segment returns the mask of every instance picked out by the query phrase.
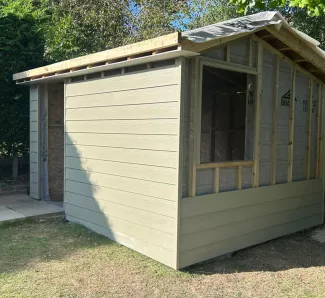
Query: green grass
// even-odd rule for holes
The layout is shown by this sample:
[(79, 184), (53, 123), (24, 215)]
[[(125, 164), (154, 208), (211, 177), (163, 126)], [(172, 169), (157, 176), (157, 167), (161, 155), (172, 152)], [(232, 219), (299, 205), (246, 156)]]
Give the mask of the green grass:
[(159, 263), (94, 233), (76, 224), (66, 223), (59, 219), (47, 219), (0, 225), (0, 298), (13, 297), (325, 297), (325, 246), (310, 239), (310, 231), (283, 238), (236, 253), (232, 258), (218, 259), (191, 267), (184, 271), (175, 271)]

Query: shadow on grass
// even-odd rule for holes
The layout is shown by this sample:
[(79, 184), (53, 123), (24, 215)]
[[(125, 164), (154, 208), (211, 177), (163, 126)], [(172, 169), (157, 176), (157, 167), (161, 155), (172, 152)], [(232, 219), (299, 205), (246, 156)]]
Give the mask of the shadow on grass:
[(32, 267), (35, 263), (48, 262), (55, 260), (61, 260), (81, 250), (86, 250), (105, 245), (116, 246), (117, 244), (102, 236), (96, 234), (77, 224), (70, 223), (66, 223), (61, 219), (37, 219), (4, 224), (0, 224), (0, 250), (1, 254), (0, 263), (0, 274), (13, 272)]
[(315, 229), (309, 229), (291, 235), (279, 238), (274, 240), (238, 251), (230, 255), (223, 256), (188, 267), (183, 271), (188, 273), (205, 275), (222, 274), (228, 274), (244, 272), (251, 272), (268, 271), (272, 272), (283, 271), (296, 268), (305, 268), (325, 266), (325, 243), (321, 243), (314, 240), (311, 237)]

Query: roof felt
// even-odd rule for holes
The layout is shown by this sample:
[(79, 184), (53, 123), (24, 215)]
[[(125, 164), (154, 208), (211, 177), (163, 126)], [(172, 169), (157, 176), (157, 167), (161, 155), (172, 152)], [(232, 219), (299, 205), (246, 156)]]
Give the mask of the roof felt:
[(200, 43), (219, 38), (224, 37), (242, 34), (243, 33), (252, 33), (263, 28), (268, 26), (273, 25), (278, 29), (282, 26), (286, 27), (293, 31), (293, 33), (301, 38), (306, 42), (314, 46), (318, 46), (319, 42), (306, 34), (291, 27), (280, 13), (272, 11), (265, 12), (261, 12), (256, 14), (250, 15), (228, 20), (214, 24), (192, 30), (181, 33), (183, 37), (197, 43)]

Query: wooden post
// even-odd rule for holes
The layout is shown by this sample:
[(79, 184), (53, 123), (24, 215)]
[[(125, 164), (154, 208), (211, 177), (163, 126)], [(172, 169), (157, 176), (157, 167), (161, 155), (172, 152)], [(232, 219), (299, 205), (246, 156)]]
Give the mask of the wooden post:
[(320, 158), (320, 152), (321, 134), (321, 129), (320, 124), (321, 116), (320, 118), (321, 110), (321, 84), (318, 84), (318, 99), (316, 107), (316, 111), (317, 127), (317, 132), (316, 137), (317, 135), (316, 144), (316, 153), (315, 172), (315, 178), (319, 178)]
[(292, 182), (293, 168), (293, 162), (294, 132), (294, 122), (295, 102), (295, 93), (296, 73), (296, 67), (294, 66), (292, 67), (291, 76), (291, 83), (290, 100), (289, 129), (289, 133), (288, 154), (288, 182)]
[(227, 43), (226, 48), (226, 61), (229, 62), (231, 61), (231, 56), (230, 47), (230, 43)]
[(258, 72), (256, 80), (256, 96), (254, 114), (254, 165), (252, 171), (253, 177), (252, 181), (253, 187), (259, 187), (259, 171), (260, 149), (260, 125), (261, 111), (262, 89), (262, 75), (263, 53), (263, 46), (262, 42), (258, 39), (258, 49), (257, 68)]
[[(325, 125), (324, 116), (324, 106), (325, 108), (324, 99), (324, 84), (320, 83), (321, 89), (321, 105), (320, 124), (320, 156), (319, 165), (320, 163), (319, 175), (323, 180), (324, 181), (324, 163), (325, 160), (323, 155), (324, 153), (324, 123)], [(324, 184), (325, 183), (323, 181), (323, 186)], [(322, 187), (324, 188), (325, 187), (325, 186)]]
[(195, 164), (195, 135), (196, 137), (195, 130), (195, 105), (197, 90), (196, 90), (198, 75), (197, 77), (199, 63), (197, 58), (191, 62), (191, 93), (190, 104), (189, 127), (189, 149), (188, 168), (189, 174), (188, 189), (188, 193), (190, 197), (196, 196), (196, 172), (197, 170)]
[(214, 192), (217, 193), (219, 192), (220, 178), (220, 168), (215, 168), (215, 177), (214, 181), (215, 179), (214, 184)]
[(212, 101), (211, 118), (211, 151), (210, 153), (211, 157), (210, 159), (212, 162), (215, 161), (215, 146), (216, 140), (215, 142), (216, 135), (216, 131), (215, 127), (216, 125), (216, 117), (217, 119), (216, 110), (217, 109), (216, 102), (217, 104), (215, 96), (212, 96)]
[(240, 190), (242, 189), (242, 166), (238, 166), (237, 169), (237, 189)]
[(273, 185), (276, 184), (276, 157), (277, 137), (277, 127), (278, 107), (278, 103), (279, 83), (279, 56), (276, 56), (276, 64), (274, 82), (274, 90), (273, 105), (273, 109), (272, 113), (273, 117), (272, 124), (272, 153), (271, 172), (271, 182)]
[(312, 112), (313, 92), (313, 80), (311, 79), (309, 79), (309, 89), (308, 104), (308, 108), (307, 127), (307, 138), (306, 157), (306, 179), (309, 180), (310, 178), (310, 172), (311, 152), (311, 138), (312, 118)]
[(252, 67), (252, 63), (253, 49), (253, 40), (252, 36), (250, 36), (249, 41), (249, 53), (248, 62), (248, 66)]

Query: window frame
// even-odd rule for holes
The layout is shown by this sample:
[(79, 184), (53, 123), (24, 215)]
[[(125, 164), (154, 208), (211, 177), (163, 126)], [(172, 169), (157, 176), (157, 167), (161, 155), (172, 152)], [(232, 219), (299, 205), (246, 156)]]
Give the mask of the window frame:
[[(202, 104), (202, 96), (203, 74), (203, 70), (204, 66), (208, 66), (214, 68), (244, 73), (248, 75), (255, 75), (255, 85), (257, 81), (258, 73), (256, 68), (243, 65), (240, 65), (223, 61), (216, 60), (212, 58), (204, 57), (198, 57), (197, 63), (195, 63), (196, 82), (195, 87), (194, 115), (194, 153), (193, 155), (195, 168), (199, 169), (210, 168), (232, 167), (243, 166), (253, 166), (254, 162), (254, 159), (250, 160), (243, 160), (215, 162), (201, 163), (200, 157), (201, 147), (201, 138)], [(254, 113), (255, 115), (256, 100), (254, 102)], [(256, 87), (254, 91), (255, 95), (254, 98), (256, 98)]]

